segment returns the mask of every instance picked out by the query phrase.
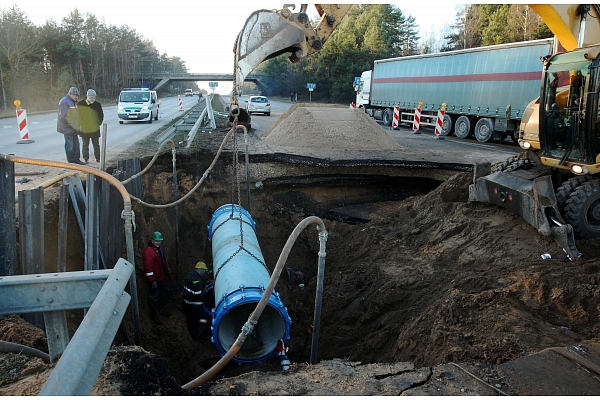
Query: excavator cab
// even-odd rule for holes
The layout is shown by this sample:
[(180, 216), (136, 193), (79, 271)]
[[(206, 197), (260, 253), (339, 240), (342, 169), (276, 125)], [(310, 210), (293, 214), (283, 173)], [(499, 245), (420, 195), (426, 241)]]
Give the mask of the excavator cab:
[(600, 90), (598, 70), (600, 45), (598, 48), (586, 48), (568, 53), (557, 54), (546, 61), (543, 75), (542, 86), (543, 100), (540, 106), (540, 133), (540, 144), (542, 152), (542, 163), (553, 168), (568, 170), (576, 174), (593, 174), (599, 172), (595, 165), (599, 162), (598, 157), (600, 150), (598, 114), (598, 91)]

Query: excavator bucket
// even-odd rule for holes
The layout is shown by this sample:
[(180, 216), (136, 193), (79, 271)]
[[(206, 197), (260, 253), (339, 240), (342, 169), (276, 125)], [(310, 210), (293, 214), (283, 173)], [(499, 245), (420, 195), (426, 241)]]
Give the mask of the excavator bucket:
[(234, 86), (234, 95), (240, 95), (245, 77), (261, 63), (266, 60), (287, 52), (292, 53), (292, 57), (301, 58), (304, 54), (295, 55), (298, 51), (302, 52), (306, 45), (304, 31), (293, 24), (283, 16), (288, 15), (292, 16), (291, 12), (283, 13), (266, 10), (260, 10), (251, 14), (247, 20), (242, 30), (237, 37), (234, 49), (235, 55)]
[(291, 62), (295, 62), (304, 57), (321, 49), (324, 43), (343, 20), (353, 5), (349, 4), (315, 4), (320, 19), (316, 27), (312, 26), (306, 11), (307, 4), (302, 4), (298, 13), (292, 13), (288, 7), (295, 8), (291, 5), (286, 5), (280, 10), (273, 11), (267, 10), (258, 10), (251, 14), (236, 39), (234, 47), (234, 81), (233, 96), (241, 95), (244, 80), (258, 65), (264, 61), (285, 53), (292, 53), (289, 57)]

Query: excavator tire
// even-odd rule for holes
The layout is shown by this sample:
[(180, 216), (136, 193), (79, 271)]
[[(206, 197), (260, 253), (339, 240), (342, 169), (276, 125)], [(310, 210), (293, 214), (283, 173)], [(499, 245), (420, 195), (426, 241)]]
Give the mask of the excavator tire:
[(562, 184), (556, 191), (556, 197), (558, 208), (561, 214), (564, 214), (566, 204), (568, 200), (571, 195), (576, 189), (584, 183), (595, 178), (589, 175), (582, 175), (578, 176), (575, 176), (564, 182)]
[(564, 214), (565, 221), (570, 224), (573, 228), (575, 235), (581, 238), (589, 238), (600, 237), (600, 180), (594, 179), (584, 183), (580, 186), (576, 188), (567, 201)]

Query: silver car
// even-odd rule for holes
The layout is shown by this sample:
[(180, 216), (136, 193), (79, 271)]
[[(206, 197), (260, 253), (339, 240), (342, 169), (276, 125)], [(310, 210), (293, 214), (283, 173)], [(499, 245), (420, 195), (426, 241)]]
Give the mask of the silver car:
[(250, 96), (247, 102), (246, 106), (246, 110), (248, 114), (257, 113), (263, 113), (269, 117), (271, 113), (271, 106), (269, 101), (267, 97), (263, 96)]

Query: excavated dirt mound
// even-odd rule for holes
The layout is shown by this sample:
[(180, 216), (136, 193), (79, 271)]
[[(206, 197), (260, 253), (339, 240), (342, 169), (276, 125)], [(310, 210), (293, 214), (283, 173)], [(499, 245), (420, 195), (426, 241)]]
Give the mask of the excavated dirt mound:
[(305, 104), (299, 104), (291, 107), (287, 112), (283, 114), (265, 135), (264, 144), (271, 146), (298, 147), (343, 150), (366, 150), (381, 151), (398, 150), (402, 147), (394, 140), (371, 118), (361, 111), (354, 109), (317, 106), (309, 106)]

